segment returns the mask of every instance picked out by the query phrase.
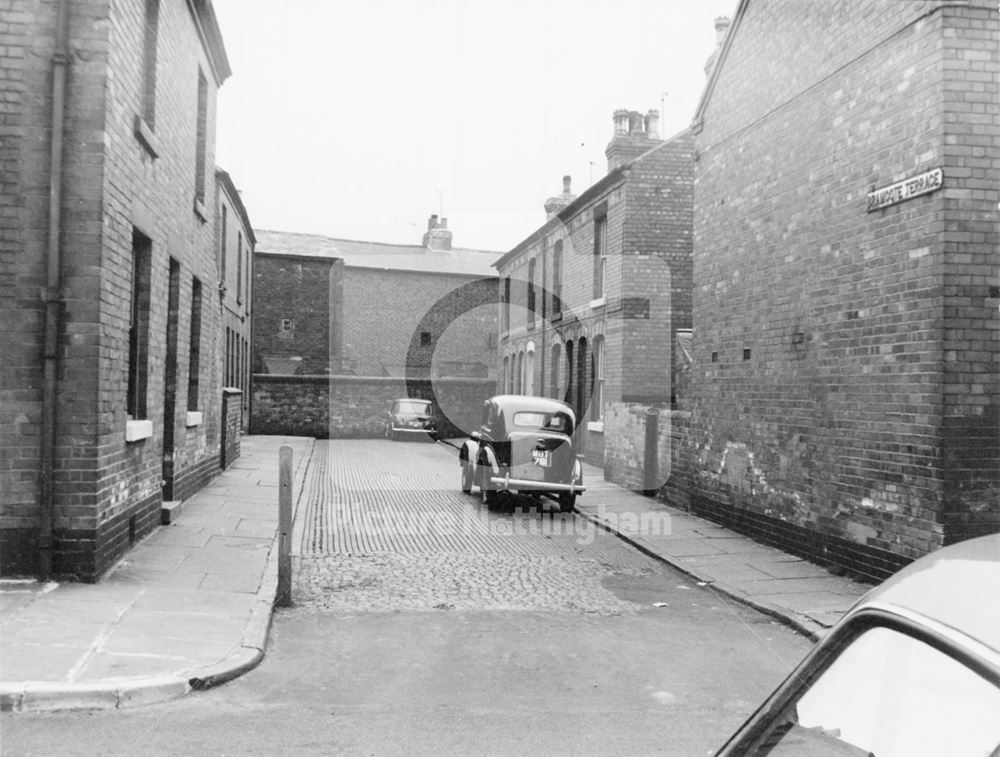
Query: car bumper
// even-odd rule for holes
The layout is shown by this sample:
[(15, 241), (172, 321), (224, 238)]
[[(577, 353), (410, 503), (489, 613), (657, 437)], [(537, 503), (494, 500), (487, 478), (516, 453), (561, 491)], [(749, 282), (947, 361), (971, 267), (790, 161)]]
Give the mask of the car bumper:
[(490, 476), (490, 483), (495, 487), (501, 490), (508, 490), (513, 489), (521, 491), (565, 492), (582, 493), (587, 489), (583, 485), (572, 483), (561, 483), (549, 482), (527, 479), (516, 479), (509, 476), (502, 477)]
[(392, 432), (395, 433), (428, 434), (432, 435), (436, 434), (436, 429), (430, 428), (400, 427), (392, 426)]

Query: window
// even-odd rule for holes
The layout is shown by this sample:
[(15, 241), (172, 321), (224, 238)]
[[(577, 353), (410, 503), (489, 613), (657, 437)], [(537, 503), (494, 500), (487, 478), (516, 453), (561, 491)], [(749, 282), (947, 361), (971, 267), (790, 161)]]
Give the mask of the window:
[(607, 253), (607, 218), (605, 214), (594, 218), (594, 262), (593, 295), (594, 299), (604, 298), (605, 290), (605, 284)]
[(575, 407), (575, 396), (576, 388), (574, 368), (574, 343), (571, 341), (567, 341), (565, 347), (565, 357), (564, 364), (566, 367), (566, 383), (565, 394), (563, 400), (572, 407)]
[(551, 369), (550, 373), (551, 377), (551, 396), (556, 399), (563, 399), (560, 395), (561, 362), (562, 358), (561, 353), (561, 349), (559, 343), (552, 346)]
[(295, 323), (293, 319), (282, 319), (280, 323), (279, 329), (280, 333), (290, 333), (294, 332), (295, 328)]
[(536, 259), (531, 259), (528, 264), (527, 301), (527, 324), (528, 328), (534, 328), (535, 324), (535, 304), (536, 294), (535, 289)]
[(427, 331), (421, 331), (420, 334), (420, 346), (430, 346), (432, 342), (432, 337), (431, 332)]
[(503, 369), (501, 389), (502, 393), (509, 393), (511, 385), (510, 380), (510, 357), (504, 357), (503, 362)]
[(144, 26), (143, 57), (142, 108), (142, 118), (151, 129), (155, 127), (156, 107), (156, 78), (159, 0), (146, 0)]
[(195, 200), (197, 205), (203, 205), (205, 201), (206, 163), (207, 129), (208, 85), (204, 75), (199, 69), (198, 73), (196, 143), (195, 184)]
[(251, 260), (250, 256), (251, 248), (249, 242), (244, 246), (244, 269), (245, 273), (244, 280), (244, 300), (246, 307), (246, 311), (249, 312), (250, 302), (251, 268)]
[(237, 281), (236, 288), (237, 304), (242, 303), (243, 281), (243, 241), (242, 232), (240, 231), (237, 236)]
[(552, 290), (551, 295), (552, 299), (551, 312), (553, 317), (560, 315), (562, 311), (562, 278), (563, 240), (557, 240), (554, 245), (552, 269)]
[(595, 338), (593, 353), (594, 351), (594, 369), (593, 392), (593, 417), (595, 421), (603, 421), (603, 410), (604, 362), (604, 349), (605, 345), (603, 336), (599, 336)]
[(589, 405), (588, 364), (589, 359), (587, 339), (581, 337), (578, 342), (577, 357), (577, 385), (576, 408), (578, 420), (582, 419)]
[(501, 327), (503, 331), (509, 331), (510, 325), (510, 308), (511, 286), (510, 277), (505, 277), (503, 283), (503, 288), (501, 310)]
[(134, 228), (132, 246), (132, 276), (129, 321), (129, 347), (126, 410), (129, 420), (142, 420), (147, 418), (147, 391), (148, 379), (150, 290), (152, 241)]
[(227, 267), (227, 248), (228, 242), (227, 238), (228, 208), (224, 203), (221, 209), (221, 230), (220, 253), (220, 284), (224, 287), (226, 283)]
[(788, 704), (776, 712), (767, 730), (739, 751), (743, 754), (857, 754), (899, 757), (950, 755), (995, 755), (1000, 736), (1000, 689), (956, 658), (915, 637), (888, 627), (875, 626), (856, 637), (819, 675), (804, 675), (802, 688)]
[(534, 382), (534, 368), (535, 354), (533, 348), (532, 348), (527, 352), (525, 366), (525, 381), (523, 393), (527, 395), (535, 395)]
[(190, 332), (188, 379), (188, 396), (187, 407), (188, 411), (197, 411), (199, 404), (200, 358), (201, 325), (202, 317), (202, 284), (196, 277), (192, 283), (191, 317)]

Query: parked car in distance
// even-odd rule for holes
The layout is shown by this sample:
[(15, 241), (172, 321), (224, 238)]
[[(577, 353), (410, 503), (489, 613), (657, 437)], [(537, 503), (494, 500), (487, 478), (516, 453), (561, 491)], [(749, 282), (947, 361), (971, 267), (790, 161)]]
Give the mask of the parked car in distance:
[(968, 540), (939, 550), (912, 563), (858, 601), (716, 755), (744, 757), (806, 755), (860, 755), (882, 757), (960, 756), (995, 757), (1000, 754), (1000, 534)]
[(426, 400), (411, 398), (401, 398), (392, 402), (385, 421), (385, 437), (391, 440), (409, 437), (429, 438), (433, 440), (437, 438), (438, 427), (434, 403)]
[(484, 402), (481, 427), (462, 445), (459, 456), (462, 492), (469, 493), (478, 485), (484, 504), (493, 505), (501, 492), (516, 492), (537, 497), (546, 496), (556, 499), (562, 511), (567, 512), (573, 509), (577, 495), (584, 492), (582, 465), (576, 455), (572, 439), (576, 418), (571, 408), (563, 402), (546, 398), (516, 395), (497, 395)]

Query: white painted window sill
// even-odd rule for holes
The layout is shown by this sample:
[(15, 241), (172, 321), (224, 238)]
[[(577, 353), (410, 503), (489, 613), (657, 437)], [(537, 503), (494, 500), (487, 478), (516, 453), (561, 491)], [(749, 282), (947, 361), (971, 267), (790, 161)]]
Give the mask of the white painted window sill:
[(203, 413), (199, 411), (188, 411), (186, 414), (186, 427), (193, 427), (201, 425), (203, 421)]
[(594, 422), (587, 422), (587, 430), (600, 433), (604, 432), (604, 421), (598, 421)]
[(589, 308), (593, 310), (605, 306), (606, 302), (606, 298), (602, 296), (589, 302)]
[(125, 430), (125, 440), (130, 443), (142, 440), (151, 437), (153, 433), (153, 422), (150, 420), (127, 420)]

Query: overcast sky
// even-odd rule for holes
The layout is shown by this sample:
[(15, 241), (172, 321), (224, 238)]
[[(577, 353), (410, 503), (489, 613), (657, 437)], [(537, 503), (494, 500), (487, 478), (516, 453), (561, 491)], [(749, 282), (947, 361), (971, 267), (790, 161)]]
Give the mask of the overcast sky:
[(324, 234), (333, 237), (419, 245), (430, 213), (444, 214), (457, 246), (506, 252), (544, 222), (543, 202), (562, 191), (562, 175), (571, 174), (576, 195), (606, 174), (605, 148), (613, 133), (612, 111), (662, 109), (661, 134), (668, 137), (689, 125), (705, 82), (703, 65), (715, 46), (714, 18), (734, 12), (737, 0), (368, 0), (351, 2), (323, 0), (214, 0), (233, 74), (220, 90), (216, 163), (233, 176), (255, 228)]

